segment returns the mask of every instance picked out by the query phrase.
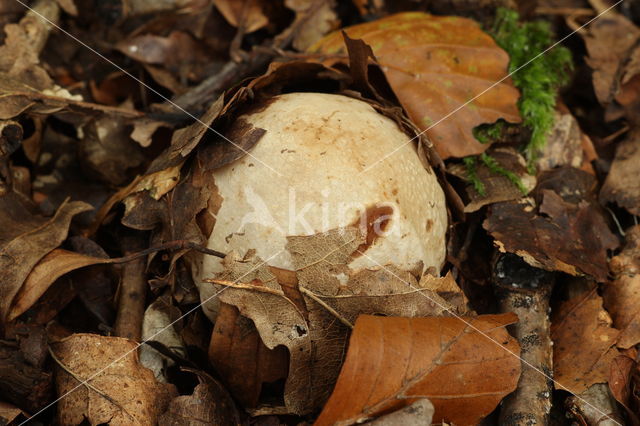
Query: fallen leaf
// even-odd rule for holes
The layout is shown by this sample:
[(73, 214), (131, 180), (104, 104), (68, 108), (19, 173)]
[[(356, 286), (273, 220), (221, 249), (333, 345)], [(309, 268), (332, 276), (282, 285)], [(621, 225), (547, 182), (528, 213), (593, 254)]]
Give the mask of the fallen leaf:
[(235, 27), (240, 28), (246, 33), (250, 33), (266, 26), (269, 21), (263, 10), (263, 6), (261, 0), (214, 0), (214, 4), (229, 23)]
[(109, 259), (94, 257), (61, 249), (54, 249), (40, 260), (33, 268), (15, 296), (7, 317), (9, 321), (13, 320), (19, 316), (32, 306), (58, 278), (67, 273), (80, 268), (97, 264), (108, 263)]
[(335, 1), (299, 0), (285, 0), (285, 6), (295, 12), (297, 16), (302, 16), (306, 13), (310, 13), (314, 8), (318, 8), (311, 16), (306, 23), (294, 36), (292, 44), (294, 48), (300, 51), (305, 51), (329, 32), (336, 29), (339, 20), (334, 9), (335, 5)]
[(424, 426), (431, 425), (434, 412), (433, 404), (426, 398), (422, 398), (398, 410), (380, 417), (364, 424), (372, 426), (392, 426), (396, 425), (413, 426)]
[(551, 337), (553, 341), (553, 353), (554, 379), (559, 387), (575, 394), (581, 394), (594, 384), (608, 382), (611, 362), (620, 354), (615, 347), (616, 339), (619, 334), (619, 330), (613, 328), (611, 318), (602, 307), (602, 299), (594, 288), (580, 294), (560, 304), (557, 308), (553, 309), (551, 331)]
[(640, 301), (640, 226), (636, 225), (626, 232), (626, 244), (621, 253), (611, 259), (609, 264), (611, 271), (614, 275), (614, 279), (605, 285), (603, 292), (604, 306), (611, 315), (615, 327), (621, 331), (617, 343), (618, 347), (626, 349), (640, 343), (640, 312), (638, 308)]
[[(520, 122), (521, 118), (516, 104), (519, 94), (508, 78), (484, 93), (492, 85), (507, 76), (508, 54), (498, 47), (490, 36), (482, 31), (477, 23), (469, 19), (451, 16), (435, 16), (418, 12), (408, 12), (390, 16), (367, 23), (345, 28), (345, 32), (353, 39), (363, 39), (372, 49), (395, 94), (413, 122), (428, 135), (442, 159), (480, 154), (490, 145), (480, 143), (473, 135), (473, 128), (483, 123), (492, 123), (502, 118), (510, 122)], [(344, 54), (345, 50), (341, 33), (332, 33), (310, 48), (312, 52), (334, 55)]]
[[(568, 178), (576, 173), (593, 181), (593, 177), (585, 172), (569, 169), (555, 169), (549, 177), (541, 176), (536, 190), (542, 201), (536, 212), (536, 206), (530, 201), (497, 203), (490, 206), (488, 217), (482, 225), (493, 237), (500, 251), (517, 254), (532, 266), (552, 271), (560, 271), (573, 275), (587, 274), (604, 283), (608, 277), (607, 250), (616, 248), (619, 243), (608, 227), (602, 212), (596, 204), (585, 200), (586, 192)], [(552, 179), (553, 175), (564, 176), (564, 180)], [(558, 193), (570, 200), (566, 202)]]
[[(78, 424), (85, 420), (93, 424), (108, 423), (112, 425), (128, 425), (132, 424), (155, 425), (158, 417), (166, 409), (171, 398), (177, 394), (175, 386), (156, 382), (152, 372), (139, 364), (136, 348), (138, 344), (127, 339), (116, 337), (108, 337), (90, 334), (75, 334), (51, 345), (52, 350), (62, 365), (56, 364), (57, 375), (56, 386), (58, 395), (67, 395), (58, 402), (58, 423), (63, 424)], [(78, 386), (80, 382), (90, 379), (91, 389), (86, 385)]]
[(198, 378), (200, 382), (195, 388), (191, 395), (183, 395), (175, 397), (170, 403), (167, 411), (158, 418), (158, 426), (187, 425), (224, 425), (234, 426), (241, 423), (239, 414), (231, 397), (223, 386), (211, 377), (199, 374)]
[[(4, 242), (0, 247), (0, 268), (3, 272), (0, 282), (0, 322), (5, 320), (14, 299), (29, 274), (38, 261), (51, 251), (56, 248), (66, 239), (69, 226), (73, 216), (92, 209), (87, 203), (79, 202), (64, 202), (53, 217), (44, 221), (32, 218), (39, 226), (26, 229), (23, 228), (23, 232)], [(10, 214), (10, 211), (2, 211), (3, 214)], [(2, 217), (3, 227), (6, 221)]]
[(582, 144), (583, 134), (575, 117), (569, 113), (563, 113), (556, 111), (554, 123), (547, 137), (547, 142), (537, 156), (536, 163), (538, 170), (543, 171), (563, 166), (569, 166), (580, 169), (584, 161), (589, 161), (585, 158), (585, 154)]
[(614, 98), (618, 91), (621, 83), (620, 79), (623, 66), (628, 59), (630, 51), (640, 37), (640, 30), (629, 20), (619, 13), (614, 11), (605, 14), (588, 26), (587, 31), (582, 33), (588, 55), (585, 59), (587, 63), (593, 70), (592, 80), (595, 93), (598, 100), (607, 110), (607, 119), (611, 120), (620, 117), (620, 112), (614, 103)]
[(518, 342), (507, 333), (505, 327), (517, 321), (515, 314), (503, 314), (474, 317), (450, 318), (440, 317), (418, 318), (380, 317), (363, 315), (358, 318), (350, 340), (346, 359), (332, 395), (316, 421), (315, 426), (337, 424), (353, 424), (405, 406), (420, 398), (428, 398), (435, 408), (434, 419), (460, 425), (474, 425), (493, 410), (505, 396), (516, 388), (521, 368)]
[[(486, 194), (482, 195), (470, 184), (467, 165), (459, 163), (451, 163), (447, 168), (447, 172), (467, 182), (466, 193), (469, 200), (464, 208), (464, 212), (471, 213), (479, 210), (484, 206), (503, 201), (518, 200), (524, 196), (523, 191), (506, 176), (493, 172), (481, 161), (475, 161), (475, 174), (484, 186)], [(501, 167), (514, 173), (520, 180), (524, 189), (529, 193), (536, 185), (536, 178), (528, 173), (525, 158), (512, 147), (491, 148), (488, 153)]]
[[(288, 237), (287, 249), (291, 254), (295, 271), (280, 271), (269, 268), (256, 258), (238, 259), (232, 254), (224, 260), (226, 270), (212, 280), (212, 290), (216, 292), (227, 287), (219, 296), (220, 301), (237, 307), (241, 315), (252, 320), (266, 347), (272, 350), (281, 345), (289, 350), (289, 373), (285, 384), (284, 401), (287, 413), (307, 413), (320, 406), (326, 401), (339, 372), (350, 327), (359, 315), (363, 313), (413, 317), (443, 315), (451, 311), (467, 314), (469, 310), (465, 300), (451, 283), (452, 278), (424, 279), (419, 283), (412, 273), (392, 267), (376, 270), (362, 270), (354, 273), (345, 265), (365, 240), (358, 227), (346, 227), (310, 236)], [(247, 365), (257, 365), (256, 361), (230, 359), (226, 351), (213, 353), (212, 364), (221, 363), (230, 374)], [(443, 295), (449, 297), (451, 303), (434, 291), (421, 287), (422, 283), (434, 287), (444, 286)], [(214, 333), (211, 345), (215, 347), (222, 338)], [(236, 330), (234, 342), (240, 345), (240, 330)], [(233, 342), (222, 342), (223, 347), (229, 347)]]
[[(145, 311), (142, 326), (142, 341), (148, 341), (159, 342), (176, 354), (182, 357), (186, 357), (186, 348), (176, 329), (180, 325), (174, 323), (180, 318), (181, 313), (178, 307), (172, 305), (170, 300), (166, 297), (161, 296), (149, 305)], [(160, 382), (168, 382), (166, 372), (166, 368), (176, 365), (174, 361), (161, 353), (149, 345), (142, 345), (139, 351), (140, 363), (153, 372), (156, 379)]]
[(640, 179), (637, 179), (637, 172), (640, 167), (640, 149), (639, 145), (640, 135), (639, 131), (632, 131), (625, 140), (621, 141), (616, 148), (616, 153), (609, 172), (600, 193), (600, 199), (604, 202), (613, 202), (626, 209), (631, 213), (635, 215), (640, 215)]
[(225, 303), (221, 303), (218, 316), (215, 323), (209, 349), (209, 358), (215, 370), (221, 376), (238, 401), (245, 407), (258, 407), (259, 398), (264, 386), (287, 378), (289, 366), (289, 356), (285, 346), (280, 346), (270, 349), (263, 343), (253, 321), (241, 315), (236, 307)]
[(631, 397), (633, 390), (633, 384), (632, 375), (634, 371), (638, 369), (637, 363), (632, 359), (622, 355), (615, 358), (611, 364), (610, 375), (608, 379), (608, 385), (611, 393), (618, 403), (622, 405), (626, 411), (632, 425), (636, 426), (640, 424), (640, 419), (631, 407), (633, 402)]

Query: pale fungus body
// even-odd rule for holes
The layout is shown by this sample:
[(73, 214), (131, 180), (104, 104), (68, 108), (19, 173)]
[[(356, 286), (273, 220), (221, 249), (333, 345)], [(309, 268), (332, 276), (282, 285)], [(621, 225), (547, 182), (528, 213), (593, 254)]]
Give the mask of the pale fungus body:
[[(379, 269), (387, 265), (410, 271), (438, 273), (445, 259), (445, 240), (447, 217), (444, 194), (433, 172), (424, 166), (417, 153), (414, 142), (390, 119), (377, 112), (368, 103), (341, 95), (314, 93), (292, 93), (274, 97), (263, 109), (236, 118), (237, 126), (260, 128), (266, 131), (249, 154), (215, 172), (214, 177), (218, 193), (208, 211), (211, 222), (215, 221), (207, 247), (226, 253), (235, 253), (241, 258), (251, 251), (270, 266), (291, 271), (296, 269), (287, 245), (288, 237), (314, 235), (346, 227), (359, 227), (365, 240), (346, 266), (354, 273), (364, 269)], [(200, 268), (194, 272), (203, 301), (213, 294), (212, 285), (204, 283), (202, 279), (214, 277), (224, 269), (222, 259), (204, 255)], [(339, 274), (340, 283), (348, 286), (349, 274)], [(205, 304), (205, 311), (212, 316), (211, 306)]]

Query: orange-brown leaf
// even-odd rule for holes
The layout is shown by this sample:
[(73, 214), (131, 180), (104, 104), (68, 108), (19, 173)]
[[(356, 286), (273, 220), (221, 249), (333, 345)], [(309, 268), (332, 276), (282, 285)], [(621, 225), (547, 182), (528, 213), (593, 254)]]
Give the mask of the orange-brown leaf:
[[(482, 153), (488, 146), (476, 140), (471, 130), (479, 124), (495, 122), (499, 117), (511, 122), (520, 122), (520, 117), (516, 103), (520, 94), (508, 79), (487, 90), (491, 86), (506, 76), (509, 59), (507, 53), (498, 47), (490, 36), (482, 31), (477, 23), (469, 19), (449, 16), (434, 16), (419, 12), (406, 12), (345, 29), (349, 37), (363, 40), (371, 46), (394, 92), (414, 123), (429, 136), (442, 158), (460, 157)], [(312, 51), (329, 54), (341, 54), (345, 52), (341, 33), (332, 33), (312, 47)]]
[(477, 424), (479, 420), (491, 412), (504, 397), (515, 389), (520, 375), (519, 344), (505, 331), (505, 326), (518, 320), (514, 313), (461, 318), (445, 317), (404, 318), (361, 315), (355, 324), (346, 359), (333, 393), (316, 422), (316, 426), (333, 424), (337, 422), (352, 423), (402, 408), (420, 398), (428, 398), (435, 407), (434, 419), (460, 425)]

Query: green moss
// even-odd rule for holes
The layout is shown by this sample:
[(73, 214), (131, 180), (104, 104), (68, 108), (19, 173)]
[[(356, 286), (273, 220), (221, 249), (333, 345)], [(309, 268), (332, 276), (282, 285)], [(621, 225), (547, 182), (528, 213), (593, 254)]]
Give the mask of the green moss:
[(492, 173), (497, 174), (504, 176), (515, 185), (516, 185), (521, 192), (525, 195), (527, 194), (527, 190), (519, 177), (513, 172), (501, 166), (495, 158), (491, 156), (486, 153), (481, 153), (480, 158), (484, 164)]
[[(517, 12), (506, 8), (499, 8), (492, 28), (488, 30), (498, 45), (509, 54), (510, 61), (508, 70), (515, 85), (521, 92), (518, 107), (523, 120), (522, 125), (531, 131), (530, 140), (521, 148), (528, 161), (530, 173), (534, 171), (534, 161), (546, 142), (547, 136), (554, 123), (556, 100), (558, 90), (569, 81), (569, 74), (573, 67), (570, 51), (565, 47), (557, 46), (545, 52), (553, 43), (553, 35), (548, 23), (540, 21), (521, 23)], [(503, 119), (495, 123), (478, 126), (474, 129), (474, 135), (481, 143), (491, 143), (499, 140), (508, 125)], [(526, 194), (526, 189), (517, 175), (501, 167), (494, 158), (486, 154), (482, 154), (479, 159), (493, 172), (505, 176)], [(482, 183), (475, 173), (475, 162), (464, 158), (464, 163), (470, 176), (470, 169), (472, 165), (476, 182), (470, 178), (471, 182), (477, 190)]]
[(504, 120), (500, 120), (493, 124), (485, 124), (475, 127), (473, 130), (474, 137), (479, 141), (484, 144), (493, 142), (499, 140), (505, 130), (506, 126), (506, 122)]
[(557, 93), (560, 87), (568, 82), (572, 64), (571, 53), (566, 47), (558, 46), (542, 53), (553, 44), (553, 35), (548, 22), (537, 21), (520, 23), (518, 12), (504, 8), (499, 8), (492, 28), (490, 32), (497, 44), (507, 52), (510, 58), (509, 71), (515, 85), (521, 92), (518, 106), (523, 119), (523, 125), (531, 130), (531, 139), (522, 149), (531, 164), (539, 151), (546, 144), (546, 138), (554, 123), (554, 115)]
[(463, 164), (465, 165), (467, 177), (469, 181), (474, 187), (477, 192), (482, 196), (486, 196), (486, 191), (484, 183), (480, 179), (477, 174), (477, 158), (473, 156), (463, 157)]

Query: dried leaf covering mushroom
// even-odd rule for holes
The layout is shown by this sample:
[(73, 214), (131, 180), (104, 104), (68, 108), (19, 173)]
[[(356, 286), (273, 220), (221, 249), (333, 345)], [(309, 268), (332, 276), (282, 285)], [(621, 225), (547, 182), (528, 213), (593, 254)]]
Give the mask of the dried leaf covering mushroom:
[[(447, 216), (444, 193), (430, 167), (421, 160), (414, 142), (394, 121), (378, 112), (369, 103), (342, 95), (318, 93), (290, 93), (276, 96), (261, 107), (237, 117), (226, 135), (231, 138), (264, 131), (260, 140), (248, 155), (213, 172), (217, 192), (209, 201), (209, 207), (203, 220), (213, 224), (207, 247), (226, 253), (235, 252), (240, 258), (254, 255), (273, 267), (288, 271), (299, 270), (292, 257), (291, 237), (319, 235), (341, 229), (358, 228), (361, 240), (349, 257), (347, 273), (339, 272), (334, 275), (341, 285), (348, 287), (350, 276), (365, 269), (379, 269), (387, 265), (419, 275), (427, 271), (438, 275), (445, 259), (445, 239)], [(203, 280), (219, 275), (225, 268), (224, 260), (205, 255), (199, 270), (194, 271), (203, 302), (214, 294), (213, 286)], [(213, 319), (217, 310), (214, 298), (205, 305), (205, 312)]]

